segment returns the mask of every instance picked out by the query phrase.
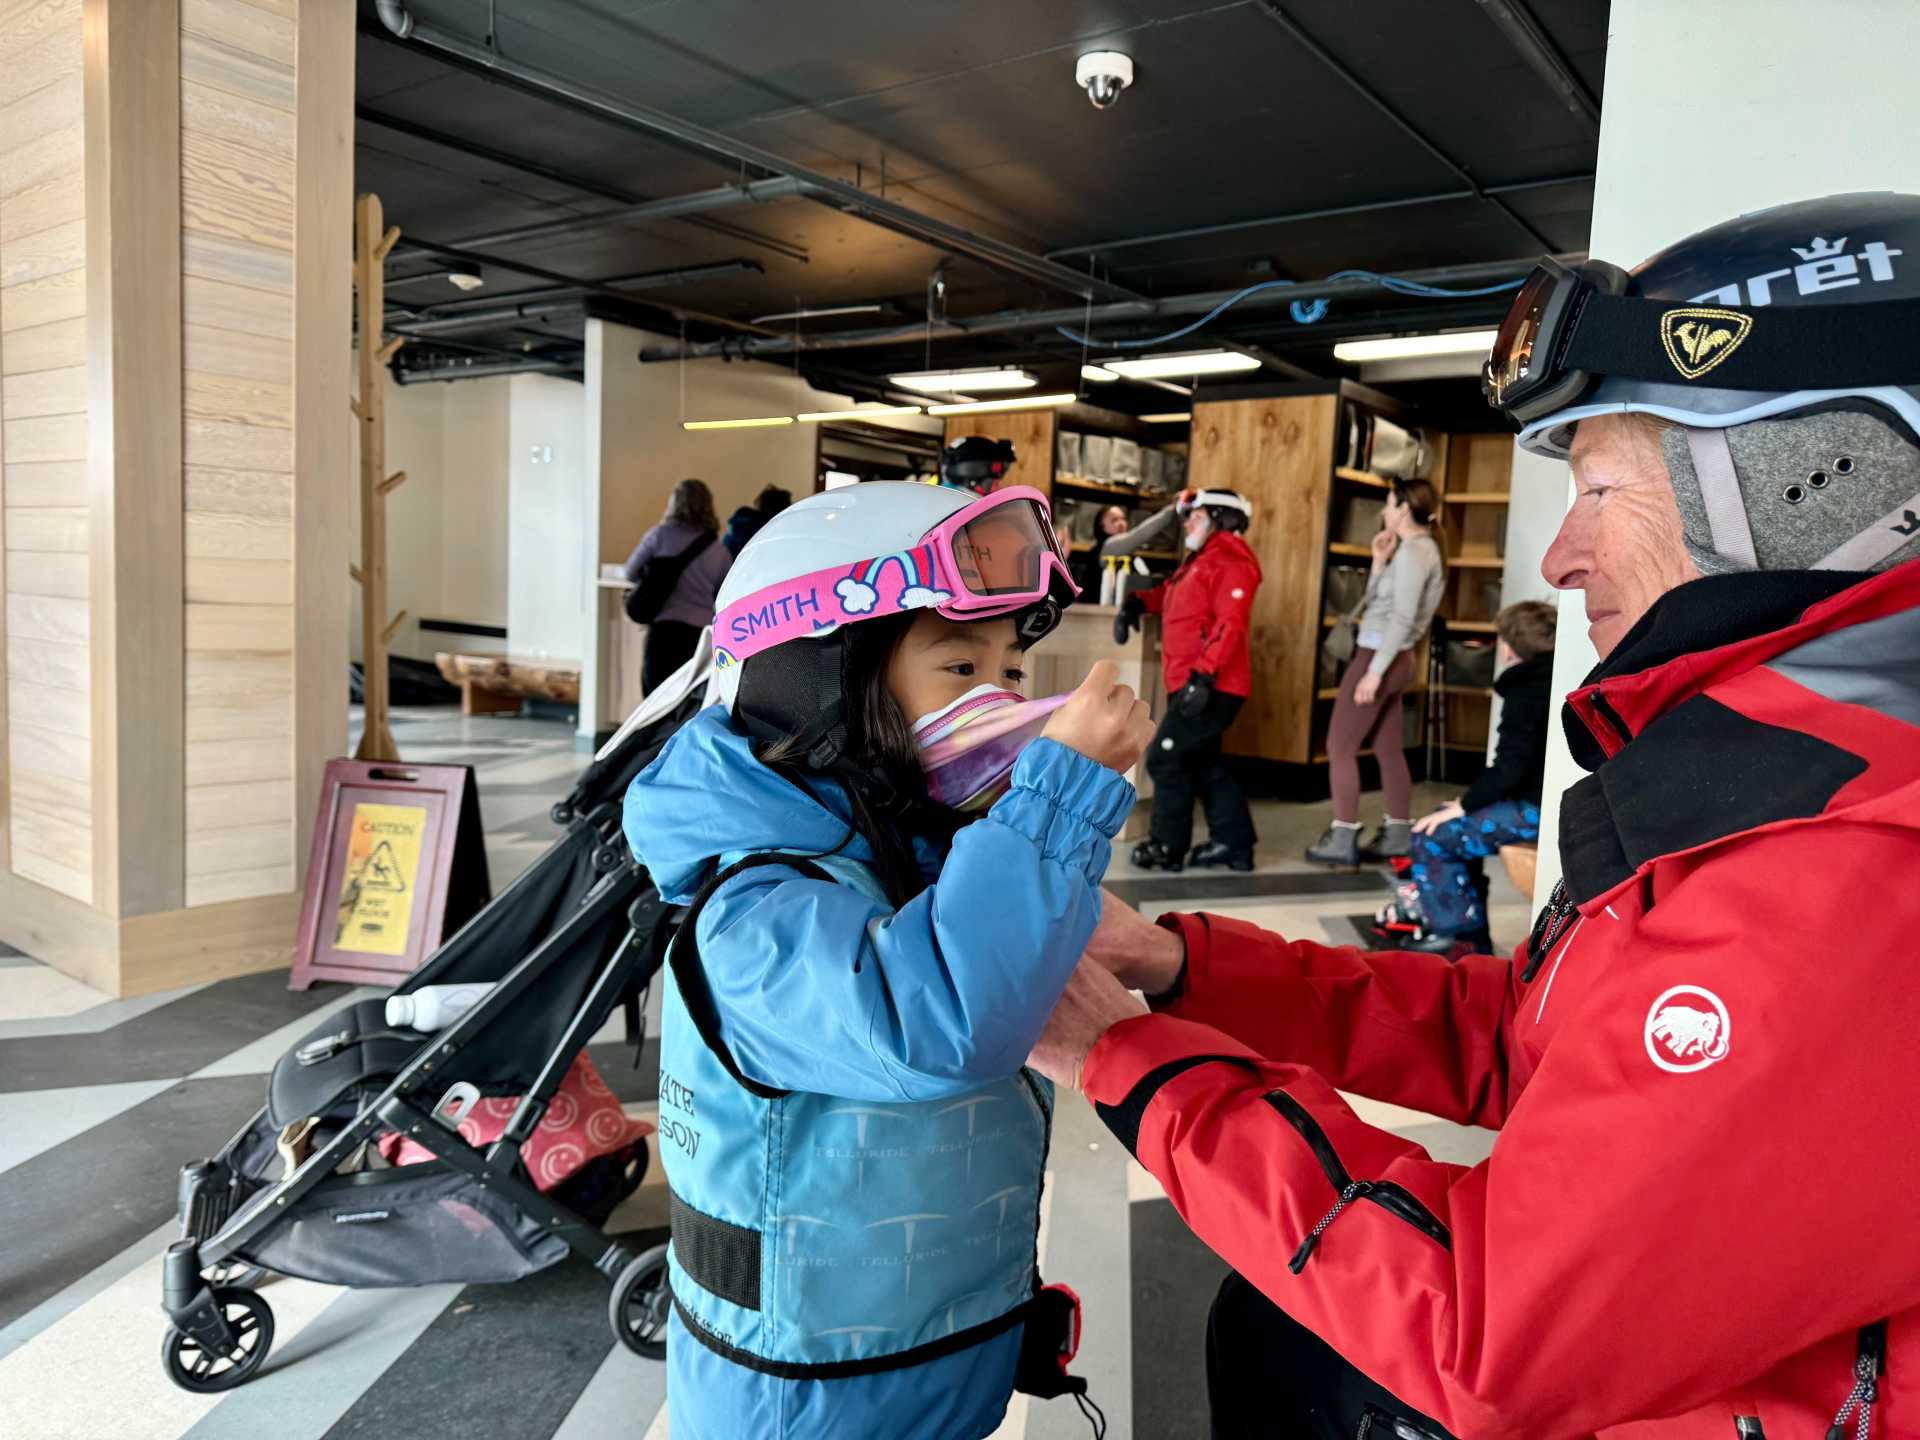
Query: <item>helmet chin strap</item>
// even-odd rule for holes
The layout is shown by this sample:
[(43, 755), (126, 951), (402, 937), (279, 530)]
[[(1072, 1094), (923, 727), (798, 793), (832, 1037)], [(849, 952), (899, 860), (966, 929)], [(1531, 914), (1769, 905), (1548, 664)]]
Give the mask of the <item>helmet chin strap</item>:
[(1731, 450), (1724, 430), (1687, 427), (1685, 432), (1715, 552), (1739, 569), (1758, 570), (1759, 566), (1747, 512)]

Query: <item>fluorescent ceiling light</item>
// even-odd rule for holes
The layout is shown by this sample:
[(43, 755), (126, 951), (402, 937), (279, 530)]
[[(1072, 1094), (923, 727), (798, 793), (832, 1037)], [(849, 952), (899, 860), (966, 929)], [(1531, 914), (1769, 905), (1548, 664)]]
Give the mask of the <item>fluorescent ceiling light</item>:
[(1105, 359), (1099, 364), (1130, 379), (1153, 379), (1236, 372), (1261, 368), (1262, 361), (1232, 350), (1211, 350), (1127, 358)]
[(683, 429), (690, 431), (787, 426), (795, 422), (792, 416), (770, 416), (766, 417), (697, 421), (682, 421)]
[(1024, 396), (998, 400), (931, 405), (926, 408), (928, 414), (937, 416), (1059, 407), (1074, 403), (1077, 396), (1070, 392), (1037, 396)]
[(1083, 364), (1081, 368), (1082, 377), (1086, 380), (1096, 383), (1107, 383), (1119, 381), (1122, 377), (1118, 372), (1100, 365)]
[(813, 423), (847, 419), (857, 419), (873, 416), (919, 414), (923, 407), (919, 405), (868, 405), (849, 409), (821, 412), (807, 412), (799, 414), (796, 418), (803, 423)]
[(1146, 423), (1166, 423), (1187, 422), (1191, 421), (1192, 415), (1190, 411), (1143, 414), (1137, 418)]
[(888, 376), (890, 383), (907, 389), (925, 393), (950, 394), (977, 391), (1027, 389), (1037, 385), (1037, 378), (1021, 368), (997, 368), (984, 370), (903, 373)]
[(754, 317), (751, 324), (765, 324), (777, 321), (810, 318), (819, 318), (881, 312), (885, 307), (880, 303), (867, 303), (815, 309), (804, 308)]
[(1337, 343), (1332, 349), (1336, 360), (1355, 364), (1389, 360), (1457, 355), (1484, 355), (1490, 352), (1496, 337), (1496, 331), (1490, 330), (1390, 337)]

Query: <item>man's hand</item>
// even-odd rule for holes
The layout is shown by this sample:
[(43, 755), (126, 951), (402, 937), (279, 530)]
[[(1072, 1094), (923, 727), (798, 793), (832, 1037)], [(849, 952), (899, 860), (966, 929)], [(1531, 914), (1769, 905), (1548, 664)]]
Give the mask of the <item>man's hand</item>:
[(1463, 817), (1466, 813), (1459, 800), (1451, 801), (1413, 823), (1412, 830), (1414, 834), (1431, 835), (1441, 826)]
[(1111, 972), (1124, 987), (1158, 997), (1171, 989), (1178, 980), (1185, 957), (1185, 947), (1178, 935), (1148, 920), (1109, 891), (1103, 890), (1100, 918), (1083, 954), (1085, 959)]
[(1371, 706), (1377, 701), (1383, 678), (1369, 671), (1360, 678), (1353, 692), (1353, 699), (1356, 704), (1362, 706)]
[(1105, 967), (1083, 958), (1069, 981), (1027, 1063), (1030, 1067), (1058, 1083), (1079, 1090), (1085, 1059), (1103, 1034), (1116, 1023), (1148, 1013), (1143, 1001), (1128, 991)]
[(1123, 775), (1139, 760), (1156, 729), (1148, 708), (1128, 686), (1117, 684), (1118, 666), (1111, 660), (1098, 660), (1069, 700), (1049, 718), (1041, 737), (1052, 739)]

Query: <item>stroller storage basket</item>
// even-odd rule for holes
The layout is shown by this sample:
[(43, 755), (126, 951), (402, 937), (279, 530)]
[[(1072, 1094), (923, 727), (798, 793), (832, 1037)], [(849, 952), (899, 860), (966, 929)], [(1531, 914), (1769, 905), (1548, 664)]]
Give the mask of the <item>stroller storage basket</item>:
[[(443, 1163), (429, 1162), (395, 1169), (371, 1170), (327, 1179), (285, 1211), (245, 1249), (244, 1259), (278, 1273), (323, 1283), (355, 1287), (408, 1287), (434, 1283), (502, 1283), (520, 1279), (556, 1264), (569, 1253), (567, 1243), (525, 1215), (506, 1198)], [(254, 1196), (250, 1207), (273, 1204), (275, 1186)]]

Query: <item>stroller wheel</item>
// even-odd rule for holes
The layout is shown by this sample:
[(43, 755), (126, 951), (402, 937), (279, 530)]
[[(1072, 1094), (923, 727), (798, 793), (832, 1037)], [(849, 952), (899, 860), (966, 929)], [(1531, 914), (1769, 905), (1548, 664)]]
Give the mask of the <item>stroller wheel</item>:
[(631, 1350), (645, 1358), (662, 1361), (666, 1354), (666, 1337), (671, 1298), (668, 1282), (667, 1247), (661, 1244), (632, 1260), (615, 1282), (609, 1304), (609, 1319), (616, 1336)]
[(235, 1348), (230, 1354), (208, 1349), (195, 1337), (171, 1327), (163, 1341), (162, 1360), (170, 1380), (181, 1388), (194, 1393), (217, 1393), (237, 1387), (253, 1377), (269, 1352), (274, 1334), (273, 1313), (265, 1300), (248, 1290), (219, 1289), (213, 1295), (235, 1338)]

